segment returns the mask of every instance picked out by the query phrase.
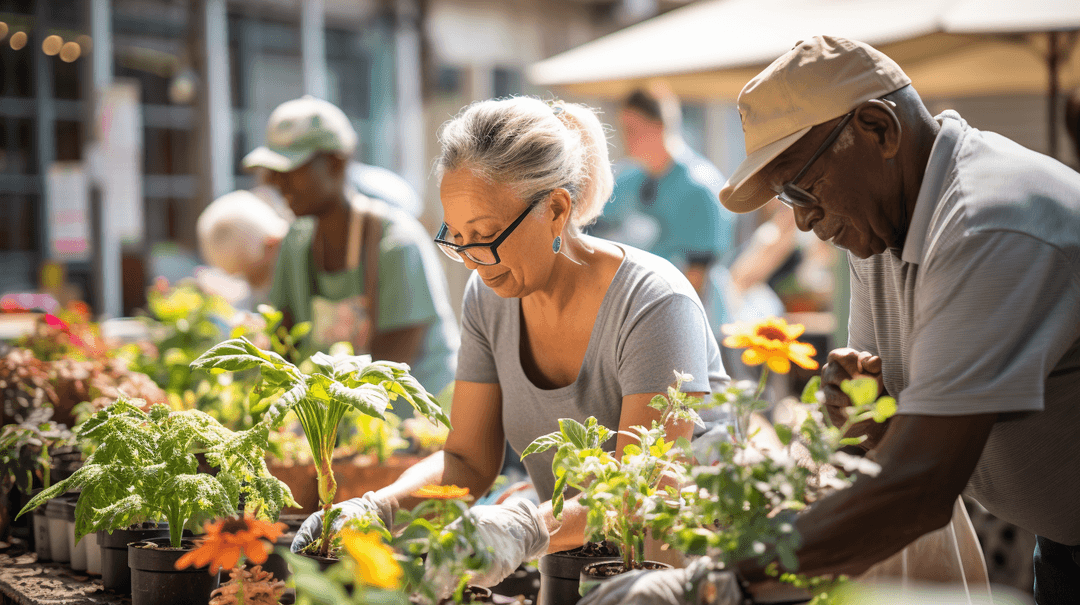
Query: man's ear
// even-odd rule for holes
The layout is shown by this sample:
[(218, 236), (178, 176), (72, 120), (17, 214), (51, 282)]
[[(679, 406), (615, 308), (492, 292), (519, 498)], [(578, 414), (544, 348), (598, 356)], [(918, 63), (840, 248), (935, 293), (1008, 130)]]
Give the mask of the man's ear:
[(895, 105), (889, 101), (878, 99), (872, 99), (865, 102), (857, 108), (854, 118), (854, 126), (871, 139), (881, 150), (882, 156), (887, 159), (892, 159), (898, 154), (902, 135), (902, 128), (900, 120), (894, 109)]

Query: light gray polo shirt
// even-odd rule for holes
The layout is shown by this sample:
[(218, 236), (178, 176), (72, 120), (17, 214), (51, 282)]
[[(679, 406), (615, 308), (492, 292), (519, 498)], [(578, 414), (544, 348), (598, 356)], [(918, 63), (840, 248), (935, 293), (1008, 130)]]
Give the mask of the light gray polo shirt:
[(974, 129), (951, 110), (936, 117), (942, 127), (933, 147), (901, 255), (893, 249), (864, 260), (849, 256), (852, 287), (848, 342), (850, 347), (881, 355), (886, 389), (898, 398), (900, 414), (953, 415), (1003, 413), (991, 433), (966, 490), (995, 515), (1046, 538), (1068, 545), (1080, 544), (1080, 174), (1046, 156), (1027, 149), (999, 135)]
[[(520, 454), (537, 437), (559, 430), (558, 419), (571, 418), (583, 423), (591, 415), (612, 431), (618, 430), (623, 396), (645, 393), (663, 393), (675, 381), (674, 370), (693, 375), (693, 381), (682, 386), (684, 392), (716, 392), (729, 384), (713, 332), (708, 326), (703, 306), (685, 276), (669, 262), (657, 256), (620, 244), (625, 256), (602, 301), (576, 381), (562, 388), (539, 389), (526, 375), (521, 363), (521, 301), (517, 298), (501, 298), (474, 274), (467, 284), (463, 306), (462, 337), (456, 379), (480, 383), (499, 383), (502, 399), (502, 425), (512, 448)], [(541, 498), (550, 500), (555, 482), (551, 467), (555, 450), (525, 457), (524, 464)], [(605, 444), (606, 451), (615, 451), (616, 436)], [(702, 413), (706, 421), (716, 421), (716, 412)]]

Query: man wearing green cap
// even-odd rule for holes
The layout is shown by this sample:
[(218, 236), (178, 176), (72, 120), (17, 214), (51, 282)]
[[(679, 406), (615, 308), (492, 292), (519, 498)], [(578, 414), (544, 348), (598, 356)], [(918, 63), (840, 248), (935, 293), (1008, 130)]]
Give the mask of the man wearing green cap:
[(281, 104), (272, 112), (267, 128), (266, 145), (255, 149), (242, 160), (245, 168), (267, 168), (271, 185), (277, 187), (297, 218), (282, 243), (269, 301), (285, 313), (289, 322), (312, 321), (312, 345), (323, 350), (335, 342), (349, 341), (357, 353), (369, 352), (376, 358), (409, 363), (414, 376), (432, 393), (438, 393), (453, 380), (459, 336), (448, 297), (446, 282), (430, 237), (416, 220), (403, 211), (363, 195), (347, 184), (347, 167), (357, 145), (357, 135), (346, 115), (330, 102), (308, 96)]
[[(1034, 593), (1037, 605), (1080, 603), (1080, 363), (1080, 173), (996, 134), (973, 128), (952, 110), (932, 117), (899, 65), (867, 44), (819, 35), (799, 43), (748, 83), (738, 97), (748, 155), (720, 193), (721, 203), (734, 212), (750, 212), (776, 197), (792, 209), (799, 228), (848, 251), (852, 289), (848, 348), (832, 351), (821, 375), (830, 415), (839, 420), (849, 402), (839, 387), (843, 380), (868, 375), (898, 401), (898, 414), (864, 443), (865, 455), (881, 466), (877, 476), (859, 476), (852, 487), (820, 500), (795, 523), (802, 539), (798, 572), (858, 574), (949, 521), (958, 495), (970, 494), (994, 515), (1036, 534)], [(681, 602), (688, 576), (678, 570), (620, 581), (582, 604)], [(750, 580), (765, 578), (755, 561), (739, 566)]]

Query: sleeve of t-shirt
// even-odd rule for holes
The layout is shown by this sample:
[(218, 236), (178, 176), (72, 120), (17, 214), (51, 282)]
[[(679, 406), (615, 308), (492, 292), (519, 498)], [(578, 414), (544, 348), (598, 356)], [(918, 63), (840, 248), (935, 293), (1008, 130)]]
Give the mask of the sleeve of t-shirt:
[(879, 355), (874, 329), (873, 318), (869, 296), (869, 289), (859, 274), (850, 252), (847, 256), (849, 268), (850, 293), (847, 346), (857, 351), (864, 351), (875, 355)]
[(921, 285), (916, 295), (912, 336), (910, 342), (910, 380), (899, 399), (899, 413), (938, 415), (952, 415), (1043, 410), (1045, 379), (1077, 337), (1080, 320), (1080, 290), (1074, 269), (1059, 249), (1027, 235), (1013, 232), (991, 232), (966, 235), (948, 248), (935, 253), (920, 270)]
[(379, 302), (378, 331), (386, 331), (430, 323), (438, 317), (428, 273), (439, 268), (430, 266), (425, 260), (414, 230), (406, 227), (398, 228), (391, 226), (381, 242), (378, 271), (379, 275)]
[(483, 285), (477, 274), (473, 273), (468, 280), (465, 290), (462, 309), (461, 343), (458, 355), (456, 379), (462, 381), (491, 384), (498, 383), (498, 375), (495, 363), (492, 340), (494, 335), (489, 333), (490, 322), (486, 321), (481, 289)]
[(623, 396), (646, 393), (662, 393), (675, 382), (675, 371), (692, 375), (694, 380), (683, 384), (683, 392), (710, 392), (708, 357), (708, 325), (700, 303), (684, 294), (673, 293), (665, 296), (646, 306), (637, 315), (627, 318), (630, 322), (618, 352), (618, 375)]

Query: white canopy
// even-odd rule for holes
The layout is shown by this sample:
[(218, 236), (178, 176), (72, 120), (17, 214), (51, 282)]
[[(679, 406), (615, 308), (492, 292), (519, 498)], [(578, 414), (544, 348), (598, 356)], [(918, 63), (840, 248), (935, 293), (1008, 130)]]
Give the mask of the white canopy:
[(899, 63), (922, 96), (959, 96), (1007, 93), (1044, 93), (1050, 88), (1047, 57), (1050, 37), (1046, 32), (1060, 32), (1055, 39), (1060, 53), (1059, 81), (1063, 91), (1080, 84), (1080, 45), (1073, 44), (1080, 26), (1080, 0), (704, 0), (619, 31), (530, 66), (528, 76), (534, 84), (556, 87), (574, 94), (613, 98), (622, 96), (648, 80), (662, 78), (683, 98), (734, 99), (744, 84), (770, 62), (794, 46), (799, 40), (819, 33), (858, 39), (877, 47)]

